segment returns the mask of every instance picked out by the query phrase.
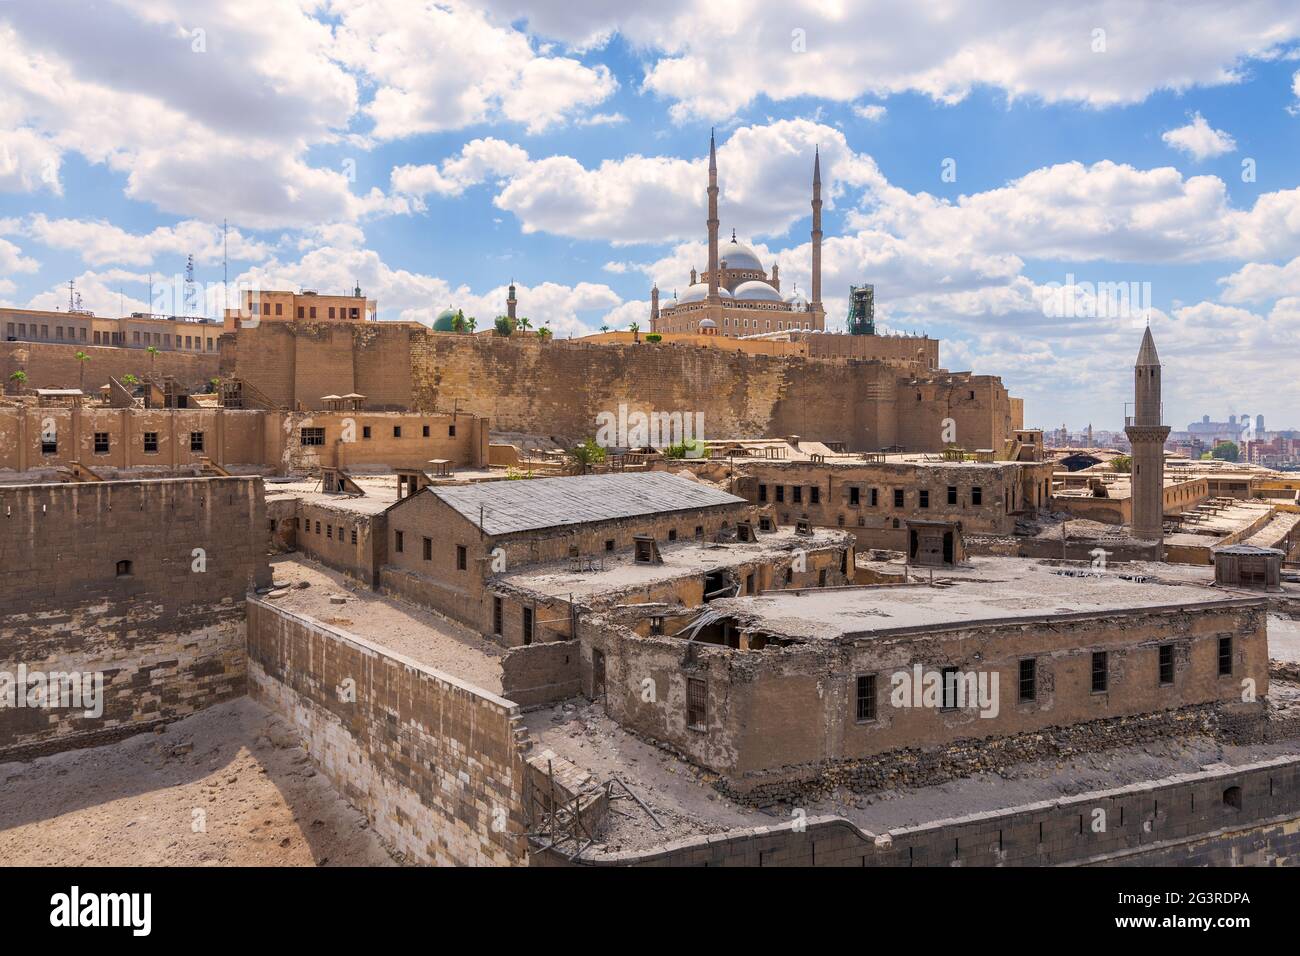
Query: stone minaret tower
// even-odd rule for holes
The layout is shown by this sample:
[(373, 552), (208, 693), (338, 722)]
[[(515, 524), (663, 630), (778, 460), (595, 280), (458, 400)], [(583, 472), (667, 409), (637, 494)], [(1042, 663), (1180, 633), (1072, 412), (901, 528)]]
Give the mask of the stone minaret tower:
[(714, 136), (711, 130), (710, 143), (708, 199), (708, 216), (707, 225), (708, 231), (709, 281), (708, 302), (711, 306), (720, 304), (719, 285), (719, 239), (718, 190), (716, 152)]
[(822, 312), (821, 285), (821, 250), (822, 236), (821, 211), (822, 205), (819, 148), (815, 152), (813, 180), (812, 207), (813, 218), (812, 227), (812, 260), (811, 301), (808, 309), (814, 313), (814, 328)]
[(1132, 445), (1131, 481), (1133, 510), (1132, 533), (1135, 538), (1163, 543), (1163, 474), (1164, 470), (1163, 447), (1171, 428), (1163, 423), (1161, 396), (1161, 367), (1149, 326), (1145, 332), (1135, 366), (1135, 402), (1134, 415), (1126, 424), (1125, 430)]
[(652, 323), (658, 321), (660, 317), (660, 310), (659, 301), (660, 293), (656, 283), (652, 286), (651, 295), (651, 319)]
[(508, 288), (507, 307), (507, 318), (513, 322), (516, 318), (517, 303), (516, 292), (516, 287), (512, 280)]

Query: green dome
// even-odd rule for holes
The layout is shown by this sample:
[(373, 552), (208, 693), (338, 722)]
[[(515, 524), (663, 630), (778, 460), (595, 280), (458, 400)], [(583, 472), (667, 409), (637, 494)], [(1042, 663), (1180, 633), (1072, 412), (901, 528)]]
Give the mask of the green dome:
[(453, 323), (457, 313), (455, 309), (449, 308), (439, 314), (434, 320), (432, 327), (432, 331), (445, 332), (451, 332), (455, 331)]

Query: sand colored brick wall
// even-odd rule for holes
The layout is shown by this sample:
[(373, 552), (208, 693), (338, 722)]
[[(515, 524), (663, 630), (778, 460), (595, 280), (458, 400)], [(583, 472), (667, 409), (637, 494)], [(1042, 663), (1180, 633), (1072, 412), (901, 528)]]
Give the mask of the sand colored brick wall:
[[(843, 818), (820, 817), (807, 820), (802, 829), (788, 823), (677, 841), (648, 852), (625, 852), (584, 858), (581, 865), (620, 866), (1012, 866), (1089, 865), (1294, 865), (1300, 857), (1300, 759), (1285, 757), (1234, 768), (1212, 770), (1012, 808), (875, 833), (861, 829)], [(533, 855), (533, 866), (574, 865), (565, 856), (547, 851)], [(1239, 787), (1240, 809), (1226, 803), (1225, 793)]]
[(502, 657), (502, 694), (523, 707), (531, 707), (577, 696), (580, 692), (580, 651), (577, 641), (563, 641), (520, 646), (512, 649)]
[(525, 768), (522, 747), (526, 738), (516, 704), (351, 635), (252, 598), (248, 603), (248, 641), (250, 693), (292, 722), (304, 736), (304, 746), (345, 798), (365, 812), (384, 841), (411, 862), (435, 865), (514, 865), (526, 862), (524, 807)]
[[(901, 409), (898, 380), (908, 374), (895, 359), (875, 361), (833, 356), (818, 358), (669, 343), (596, 344), (578, 340), (545, 342), (534, 336), (459, 335), (430, 332), (422, 327), (396, 323), (336, 324), (279, 322), (222, 336), (222, 373), (249, 381), (279, 403), (308, 409), (321, 407), (320, 396), (356, 390), (375, 407), (447, 412), (457, 408), (490, 418), (496, 429), (555, 436), (569, 442), (594, 435), (599, 412), (617, 413), (620, 403), (634, 411), (703, 413), (705, 438), (791, 435), (844, 442), (853, 450), (896, 446), (933, 451), (943, 447), (940, 424), (946, 416), (956, 418), (962, 445), (1000, 448), (1011, 429), (1011, 404), (998, 378), (952, 375), (950, 387), (925, 386), (933, 394), (917, 408)], [(974, 388), (977, 399), (961, 400), (962, 391)]]
[[(0, 342), (0, 380), (8, 385), (11, 372), (21, 370), (27, 373), (26, 388), (78, 387), (83, 381), (86, 392), (96, 392), (111, 376), (120, 380), (123, 375), (132, 374), (142, 378), (147, 374), (171, 375), (188, 388), (201, 390), (219, 371), (218, 353), (193, 353), (161, 351), (152, 358), (142, 349), (85, 345), (14, 342)], [(84, 365), (84, 380), (82, 375), (82, 364), (74, 357), (79, 350), (92, 357)]]
[[(260, 481), (240, 478), (205, 478), (150, 482), (14, 486), (0, 490), (0, 672), (16, 674), (20, 665), (46, 673), (53, 670), (103, 674), (104, 706), (102, 717), (87, 717), (83, 709), (0, 709), (0, 754), (18, 755), (97, 743), (193, 712), (244, 693), (244, 597), (249, 586), (270, 583), (265, 553), (265, 517)], [(131, 562), (126, 574), (119, 574), (118, 561)]]

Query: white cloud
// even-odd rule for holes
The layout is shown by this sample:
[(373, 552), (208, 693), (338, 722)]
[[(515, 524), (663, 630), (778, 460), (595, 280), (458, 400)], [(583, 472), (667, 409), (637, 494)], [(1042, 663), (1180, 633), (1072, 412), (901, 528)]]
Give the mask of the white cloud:
[(870, 122), (878, 122), (884, 119), (887, 113), (887, 107), (877, 104), (855, 106), (853, 110), (855, 115)]
[(1167, 145), (1185, 152), (1198, 161), (1226, 154), (1236, 149), (1236, 143), (1233, 137), (1224, 131), (1213, 129), (1198, 111), (1187, 125), (1166, 131), (1162, 135), (1162, 139)]
[[(146, 234), (132, 234), (103, 220), (48, 219), (44, 214), (33, 215), (25, 231), (30, 237), (51, 248), (77, 252), (86, 263), (95, 266), (114, 264), (133, 266), (149, 266), (161, 257), (179, 258), (193, 253), (197, 264), (221, 263), (224, 252), (220, 226), (193, 220), (184, 221), (173, 227), (158, 227)], [(264, 243), (247, 238), (237, 229), (228, 229), (226, 239), (229, 257), (237, 261), (261, 259), (270, 254), (270, 247)]]
[(35, 260), (22, 254), (21, 249), (16, 245), (8, 240), (0, 239), (0, 274), (7, 273), (26, 273), (39, 271), (39, 263)]
[(31, 129), (0, 130), (0, 191), (19, 192), (33, 192), (45, 188), (56, 195), (62, 195), (62, 187), (59, 176), (61, 161), (60, 149), (50, 140)]
[(444, 196), (457, 196), (471, 186), (487, 181), (516, 174), (526, 169), (529, 160), (527, 152), (520, 147), (495, 138), (479, 138), (465, 144), (458, 155), (444, 160), (440, 167), (431, 164), (419, 165), (405, 165), (394, 168), (391, 174), (391, 185), (395, 192), (416, 197), (422, 197), (432, 193)]
[(522, 32), (492, 22), (485, 13), (457, 0), (436, 4), (416, 4), (398, 0), (350, 0), (331, 4), (331, 9), (339, 18), (337, 55), (352, 68), (373, 78), (378, 90), (364, 109), (374, 123), (373, 135), (380, 141), (453, 129), (500, 118), (523, 123), (530, 132), (539, 132), (606, 100), (618, 84), (605, 65), (590, 67), (571, 57), (538, 55)]

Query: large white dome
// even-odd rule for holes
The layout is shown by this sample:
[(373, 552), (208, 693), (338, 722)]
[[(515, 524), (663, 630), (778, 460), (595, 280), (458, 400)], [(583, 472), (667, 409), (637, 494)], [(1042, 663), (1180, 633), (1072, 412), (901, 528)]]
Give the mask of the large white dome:
[(728, 242), (720, 244), (719, 255), (720, 260), (725, 260), (727, 269), (736, 270), (766, 272), (756, 253), (747, 245), (736, 240), (734, 237)]
[[(707, 298), (709, 291), (709, 287), (708, 283), (697, 283), (687, 287), (685, 291), (677, 300), (679, 304), (683, 304), (703, 301)], [(727, 289), (719, 287), (720, 296), (724, 298), (730, 298), (731, 294)]]
[(783, 301), (779, 292), (766, 282), (759, 280), (751, 280), (740, 283), (734, 290), (733, 295), (736, 300), (759, 300), (779, 303)]

